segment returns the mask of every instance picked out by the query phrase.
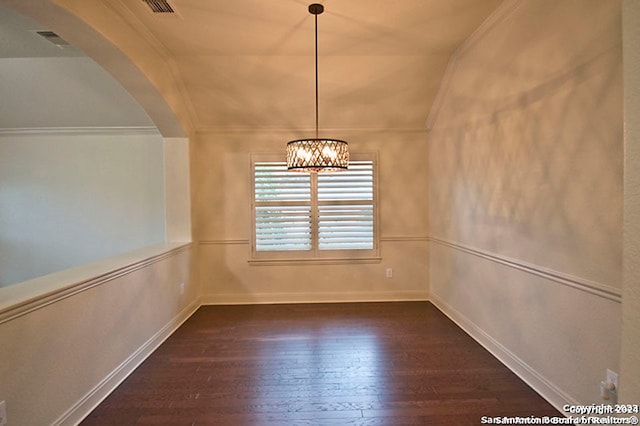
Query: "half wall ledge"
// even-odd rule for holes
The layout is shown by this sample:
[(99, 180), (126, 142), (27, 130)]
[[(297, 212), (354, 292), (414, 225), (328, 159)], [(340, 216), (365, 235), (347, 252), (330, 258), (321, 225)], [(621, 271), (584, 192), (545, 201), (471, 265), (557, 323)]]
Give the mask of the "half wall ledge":
[(61, 271), (16, 284), (0, 288), (0, 324), (11, 320), (81, 292), (97, 286), (177, 254), (191, 247), (192, 242), (177, 242), (175, 243), (161, 243), (147, 247)]

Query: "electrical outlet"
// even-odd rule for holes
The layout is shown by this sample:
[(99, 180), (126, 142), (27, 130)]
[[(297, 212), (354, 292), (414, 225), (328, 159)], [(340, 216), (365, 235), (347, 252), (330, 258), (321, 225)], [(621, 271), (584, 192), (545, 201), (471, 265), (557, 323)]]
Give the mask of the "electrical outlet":
[(610, 383), (614, 385), (616, 392), (618, 388), (618, 374), (609, 369), (607, 369), (607, 383)]
[(6, 402), (4, 401), (0, 401), (0, 426), (8, 425), (7, 424), (7, 419)]
[(617, 404), (618, 396), (618, 374), (608, 369), (606, 379), (600, 383), (600, 393), (602, 400), (607, 401), (607, 403), (613, 405)]
[(387, 268), (386, 271), (386, 277), (388, 278), (392, 278), (393, 276), (393, 269), (391, 268)]
[(180, 290), (180, 294), (182, 295), (184, 294), (184, 290), (185, 284), (184, 282), (179, 284), (181, 285), (179, 286)]

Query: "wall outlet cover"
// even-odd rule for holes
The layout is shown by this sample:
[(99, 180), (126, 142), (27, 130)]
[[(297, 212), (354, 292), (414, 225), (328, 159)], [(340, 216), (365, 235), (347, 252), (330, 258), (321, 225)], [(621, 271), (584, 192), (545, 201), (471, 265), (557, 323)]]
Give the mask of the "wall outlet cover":
[(6, 402), (4, 401), (0, 401), (0, 426), (8, 425), (7, 424), (7, 419)]
[(618, 374), (609, 369), (607, 369), (607, 382), (610, 383), (614, 384), (616, 391), (618, 388)]

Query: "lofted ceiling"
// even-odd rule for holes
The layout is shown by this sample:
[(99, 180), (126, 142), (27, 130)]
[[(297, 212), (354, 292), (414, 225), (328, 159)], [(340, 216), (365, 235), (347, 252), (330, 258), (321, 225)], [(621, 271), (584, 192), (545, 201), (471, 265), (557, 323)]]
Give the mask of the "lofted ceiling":
[[(307, 10), (309, 2), (298, 0), (168, 0), (176, 14), (153, 14), (143, 0), (52, 0), (55, 4), (69, 11), (88, 24), (126, 54), (148, 77), (179, 116), (185, 116), (190, 130), (210, 130), (311, 129), (314, 125), (314, 18)], [(324, 0), (325, 12), (318, 16), (320, 129), (423, 129), (451, 54), (492, 13), (503, 0)], [(100, 52), (87, 52), (92, 57)]]

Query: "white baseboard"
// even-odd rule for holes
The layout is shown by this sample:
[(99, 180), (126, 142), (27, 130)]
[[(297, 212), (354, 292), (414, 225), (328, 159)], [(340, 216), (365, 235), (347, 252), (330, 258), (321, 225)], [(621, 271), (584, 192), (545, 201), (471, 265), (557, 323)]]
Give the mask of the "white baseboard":
[(330, 303), (353, 302), (379, 302), (402, 301), (428, 301), (428, 291), (423, 292), (412, 291), (376, 292), (337, 292), (315, 293), (241, 293), (211, 294), (203, 295), (201, 300), (203, 305), (223, 305), (246, 304), (273, 304), (296, 303)]
[(289, 293), (241, 294), (231, 294), (209, 295), (199, 297), (186, 307), (153, 336), (125, 360), (107, 376), (52, 424), (56, 426), (77, 425), (87, 416), (176, 330), (202, 305), (264, 304), (293, 303), (344, 302), (408, 301), (428, 301), (427, 292), (382, 292), (362, 293), (317, 293), (311, 294)]
[(267, 304), (304, 303), (377, 302), (406, 301), (430, 301), (442, 312), (550, 403), (560, 411), (565, 404), (578, 405), (578, 402), (562, 391), (485, 332), (478, 326), (435, 294), (428, 295), (426, 291), (422, 292), (401, 291), (397, 292), (316, 293), (311, 294), (297, 293), (277, 293), (243, 294), (238, 293), (212, 294), (201, 296), (186, 307), (75, 404), (52, 424), (57, 425), (77, 425), (88, 415), (180, 326), (202, 305)]
[(74, 405), (58, 419), (52, 425), (77, 425), (87, 416), (150, 355), (201, 306), (200, 299), (197, 298), (180, 312), (153, 336), (132, 354)]
[(435, 306), (508, 368), (552, 405), (561, 412), (564, 405), (579, 405), (577, 401), (561, 390), (550, 381), (537, 372), (530, 366), (488, 334), (480, 327), (457, 310), (452, 306), (434, 294), (430, 294), (430, 300)]

